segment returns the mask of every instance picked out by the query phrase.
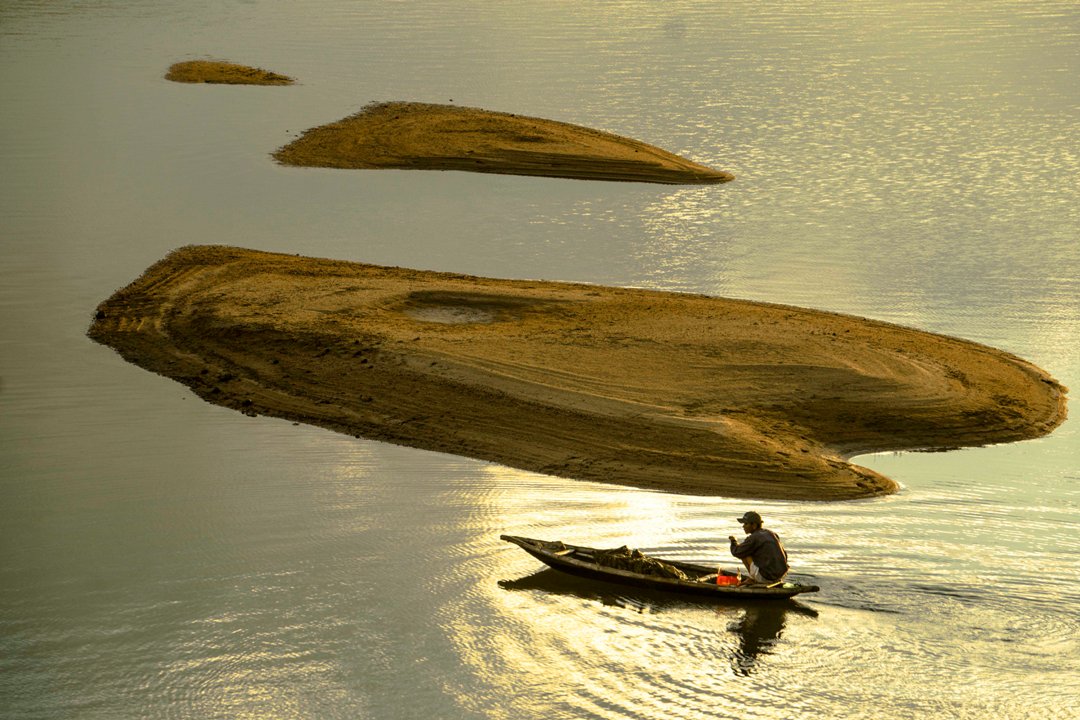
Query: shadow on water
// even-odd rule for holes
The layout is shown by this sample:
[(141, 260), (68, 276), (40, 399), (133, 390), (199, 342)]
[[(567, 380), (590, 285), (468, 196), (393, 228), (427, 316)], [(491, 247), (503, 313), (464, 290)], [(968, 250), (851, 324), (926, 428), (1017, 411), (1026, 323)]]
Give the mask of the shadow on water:
[(726, 629), (736, 637), (738, 643), (729, 657), (733, 671), (740, 675), (752, 674), (761, 657), (771, 654), (784, 632), (790, 614), (813, 618), (819, 617), (816, 610), (793, 599), (708, 599), (691, 596), (679, 597), (646, 589), (632, 588), (602, 581), (579, 578), (550, 568), (546, 568), (530, 575), (514, 580), (502, 580), (498, 583), (501, 588), (512, 591), (536, 591), (598, 602), (603, 605), (656, 614), (678, 612), (693, 608), (709, 609), (717, 613), (721, 619), (726, 620)]

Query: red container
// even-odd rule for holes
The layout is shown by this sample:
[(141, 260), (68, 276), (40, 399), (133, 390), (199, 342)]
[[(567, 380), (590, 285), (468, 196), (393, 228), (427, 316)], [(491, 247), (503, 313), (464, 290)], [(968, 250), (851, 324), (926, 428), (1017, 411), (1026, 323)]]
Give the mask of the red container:
[(739, 581), (738, 577), (729, 575), (717, 574), (717, 585), (737, 585)]

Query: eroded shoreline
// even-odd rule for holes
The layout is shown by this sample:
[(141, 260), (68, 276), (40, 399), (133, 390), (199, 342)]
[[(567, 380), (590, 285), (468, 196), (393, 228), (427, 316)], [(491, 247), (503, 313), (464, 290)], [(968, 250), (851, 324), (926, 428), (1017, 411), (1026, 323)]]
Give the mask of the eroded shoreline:
[(175, 251), (100, 305), (89, 335), (135, 364), (184, 383), (204, 399), (253, 415), (264, 414), (403, 445), (463, 455), (547, 474), (683, 493), (804, 500), (842, 500), (892, 492), (893, 481), (845, 460), (854, 454), (873, 451), (980, 445), (1032, 438), (1048, 433), (1065, 419), (1065, 389), (1035, 365), (988, 346), (861, 318), (792, 307), (683, 294), (548, 282), (501, 280), (308, 258), (215, 246), (192, 246)]

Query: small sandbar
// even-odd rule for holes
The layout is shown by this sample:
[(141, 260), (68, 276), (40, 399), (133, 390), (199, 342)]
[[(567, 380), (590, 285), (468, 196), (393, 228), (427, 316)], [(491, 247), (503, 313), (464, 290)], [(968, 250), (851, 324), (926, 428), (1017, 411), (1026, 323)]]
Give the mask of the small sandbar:
[(272, 157), (284, 165), (361, 169), (406, 169), (453, 170), (580, 179), (681, 184), (711, 184), (727, 182), (735, 177), (729, 173), (715, 170), (653, 146), (618, 135), (558, 121), (452, 105), (402, 102), (372, 104), (353, 116), (305, 131), (300, 138), (276, 151)]
[(224, 61), (200, 61), (179, 62), (171, 66), (165, 76), (166, 79), (177, 82), (190, 83), (262, 85), (289, 85), (294, 83), (294, 79), (290, 77), (259, 68), (246, 66)]
[(1066, 418), (1066, 389), (1039, 368), (1011, 354), (971, 342), (862, 318), (793, 307), (685, 294), (550, 282), (502, 280), (300, 257), (217, 246), (192, 246), (175, 251), (100, 305), (88, 335), (137, 365), (179, 381), (207, 400), (252, 415), (270, 415), (402, 445), (446, 452), (554, 475), (690, 494), (809, 500), (851, 499), (892, 492), (897, 485), (877, 472), (847, 462), (853, 454), (875, 451), (969, 446), (1033, 438), (1050, 432)]

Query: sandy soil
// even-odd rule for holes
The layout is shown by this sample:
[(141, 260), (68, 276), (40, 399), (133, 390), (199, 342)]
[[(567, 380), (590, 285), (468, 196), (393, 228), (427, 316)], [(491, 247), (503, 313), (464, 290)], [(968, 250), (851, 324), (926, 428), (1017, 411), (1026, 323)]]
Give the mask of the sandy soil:
[(744, 497), (827, 500), (855, 498), (894, 491), (893, 481), (846, 461), (854, 452), (971, 445), (1019, 440), (1048, 433), (1065, 418), (1065, 389), (1033, 364), (987, 346), (866, 319), (791, 307), (682, 294), (561, 283), (499, 280), (290, 256), (203, 245), (179, 249), (100, 305), (89, 335), (138, 365), (177, 380), (207, 400), (245, 412), (285, 418), (369, 438), (467, 456), (554, 475), (687, 493)]
[(195, 83), (265, 85), (289, 85), (294, 83), (294, 79), (289, 77), (258, 68), (222, 61), (188, 61), (174, 64), (169, 69), (166, 75), (166, 79), (178, 82)]
[(451, 170), (598, 180), (632, 181), (677, 184), (714, 184), (732, 180), (734, 175), (707, 167), (642, 142), (604, 132), (557, 121), (451, 105), (398, 102), (374, 104), (351, 117), (306, 131), (300, 138), (275, 152), (273, 157), (282, 164), (340, 168), (379, 168)]

